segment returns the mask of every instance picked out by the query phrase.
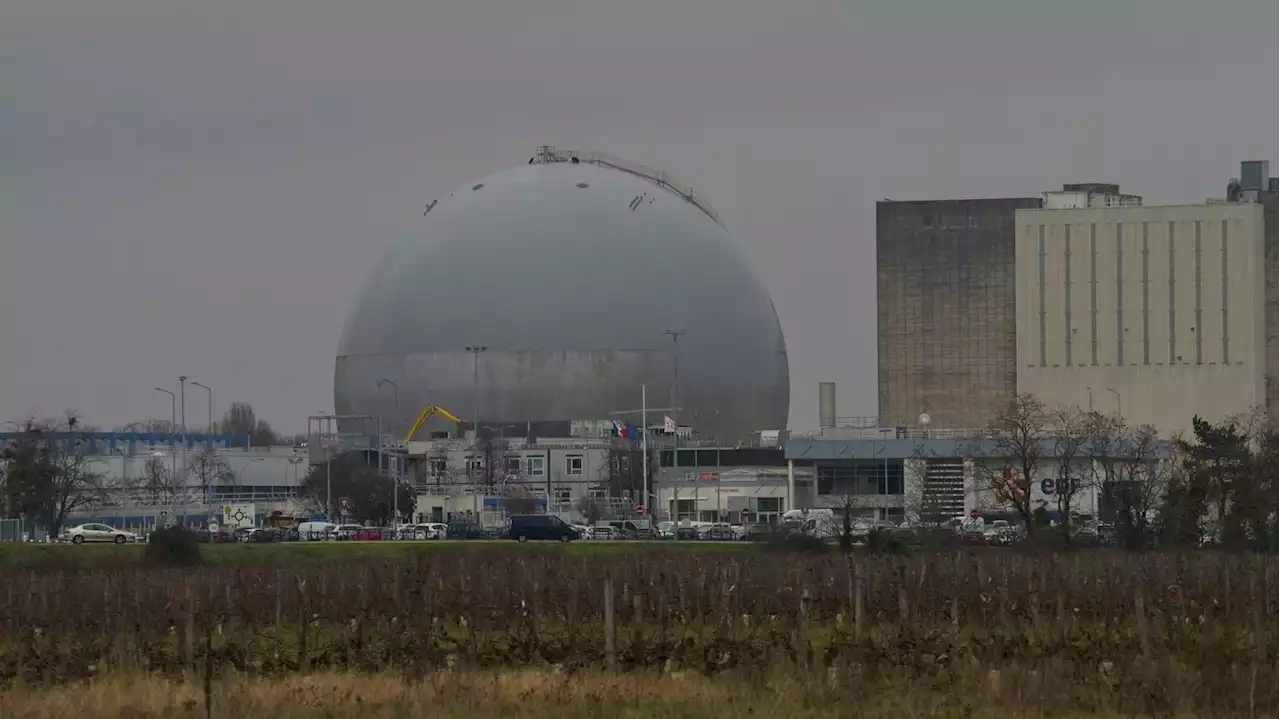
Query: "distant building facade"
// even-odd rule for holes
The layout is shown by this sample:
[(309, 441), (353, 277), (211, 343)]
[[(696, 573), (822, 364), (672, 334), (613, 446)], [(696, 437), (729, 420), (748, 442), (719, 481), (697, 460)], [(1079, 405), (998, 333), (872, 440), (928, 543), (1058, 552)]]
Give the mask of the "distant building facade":
[(1266, 274), (1264, 212), (1260, 203), (1220, 203), (1196, 205), (1150, 206), (1105, 203), (1059, 209), (1026, 209), (1017, 211), (1017, 388), (1052, 404), (1068, 404), (1121, 414), (1131, 424), (1152, 424), (1166, 434), (1188, 430), (1195, 415), (1216, 421), (1248, 411), (1265, 401), (1268, 283)]
[(983, 427), (1017, 389), (1014, 248), (1015, 238), (1014, 211), (1042, 207), (1042, 198), (1005, 198), (928, 201), (884, 201), (877, 203), (877, 282), (879, 425), (915, 425), (921, 414), (928, 414), (935, 427)]

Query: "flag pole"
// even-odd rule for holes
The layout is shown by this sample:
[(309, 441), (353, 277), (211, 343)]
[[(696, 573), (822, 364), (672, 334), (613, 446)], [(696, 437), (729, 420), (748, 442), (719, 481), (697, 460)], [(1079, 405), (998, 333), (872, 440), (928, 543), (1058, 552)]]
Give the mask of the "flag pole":
[(642, 454), (643, 492), (643, 497), (642, 502), (648, 512), (652, 518), (653, 509), (649, 502), (649, 471), (648, 464), (649, 460), (647, 436), (648, 435), (647, 424), (647, 394), (646, 385), (642, 384), (641, 388), (642, 394), (641, 410)]

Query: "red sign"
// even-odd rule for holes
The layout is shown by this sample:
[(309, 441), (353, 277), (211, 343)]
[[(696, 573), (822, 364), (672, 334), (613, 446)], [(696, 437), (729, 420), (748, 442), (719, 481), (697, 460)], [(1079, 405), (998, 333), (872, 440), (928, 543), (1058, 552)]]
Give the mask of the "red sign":
[(638, 505), (635, 510), (637, 515), (644, 515), (645, 511), (645, 509), (643, 505)]
[(698, 479), (702, 481), (716, 481), (720, 479), (720, 472), (699, 472)]
[(970, 518), (975, 520), (979, 518), (980, 516), (978, 509), (974, 508), (976, 509), (971, 510), (970, 514)]

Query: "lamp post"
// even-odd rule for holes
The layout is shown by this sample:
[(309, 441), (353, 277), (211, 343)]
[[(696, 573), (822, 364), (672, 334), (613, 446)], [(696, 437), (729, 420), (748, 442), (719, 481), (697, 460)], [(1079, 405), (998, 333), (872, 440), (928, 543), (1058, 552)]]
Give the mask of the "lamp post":
[(185, 474), (188, 468), (187, 453), (187, 430), (185, 420), (185, 385), (188, 378), (185, 376), (179, 376), (180, 386), (180, 413), (182, 444), (182, 465), (184, 476), (183, 482), (185, 486)]
[[(395, 470), (392, 477), (393, 481), (393, 519), (392, 523), (393, 537), (398, 537), (398, 525), (399, 521), (398, 506), (398, 495), (400, 487), (400, 456), (397, 451)], [(383, 378), (376, 381), (376, 385), (380, 390), (383, 385), (390, 385), (393, 390), (393, 416), (397, 418), (399, 414), (398, 403), (398, 386), (394, 381)], [(383, 459), (382, 445), (381, 412), (379, 412), (378, 462), (380, 470)]]
[(678, 408), (680, 407), (678, 391), (679, 385), (678, 362), (678, 339), (687, 333), (683, 329), (665, 329), (662, 334), (672, 337), (672, 360), (673, 374), (670, 407), (672, 407), (672, 419), (675, 426), (675, 431), (672, 438), (672, 470), (677, 472), (679, 467), (678, 460), (679, 427)]
[(473, 355), (473, 379), (474, 411), (472, 421), (472, 426), (476, 436), (476, 442), (480, 440), (479, 433), (480, 397), (478, 389), (478, 360), (481, 353), (487, 351), (487, 346), (467, 346), (465, 350)]
[[(191, 381), (191, 385), (205, 389), (207, 394), (207, 427), (206, 431), (209, 435), (213, 435), (212, 406), (212, 391), (210, 387), (202, 383), (195, 381)], [(212, 439), (209, 440), (211, 446)]]
[[(171, 399), (171, 419), (170, 432), (176, 430), (177, 421), (176, 396), (172, 391), (155, 386), (155, 390), (169, 395)], [(171, 456), (171, 474), (172, 472), (171, 482), (176, 479), (176, 453)]]
[(247, 460), (236, 475), (236, 484), (237, 488), (241, 486), (244, 474), (248, 466), (255, 462), (263, 461), (267, 458), (260, 457), (254, 458)]
[(1106, 390), (1110, 392), (1115, 396), (1117, 417), (1123, 420), (1121, 397), (1118, 391), (1107, 386)]

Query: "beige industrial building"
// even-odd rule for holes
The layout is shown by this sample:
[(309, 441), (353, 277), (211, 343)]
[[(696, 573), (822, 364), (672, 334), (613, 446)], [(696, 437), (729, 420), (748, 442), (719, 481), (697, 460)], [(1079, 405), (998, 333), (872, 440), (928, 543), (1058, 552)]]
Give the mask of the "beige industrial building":
[(1016, 212), (1017, 338), (1017, 391), (1033, 393), (1051, 405), (1069, 404), (1122, 415), (1131, 425), (1151, 423), (1166, 435), (1190, 429), (1193, 415), (1216, 421), (1238, 415), (1267, 402), (1265, 229), (1263, 205), (1255, 202), (1220, 202), (1196, 205), (1144, 206), (1127, 203), (1088, 202), (1079, 205), (1057, 204), (1062, 209), (1025, 209)]

